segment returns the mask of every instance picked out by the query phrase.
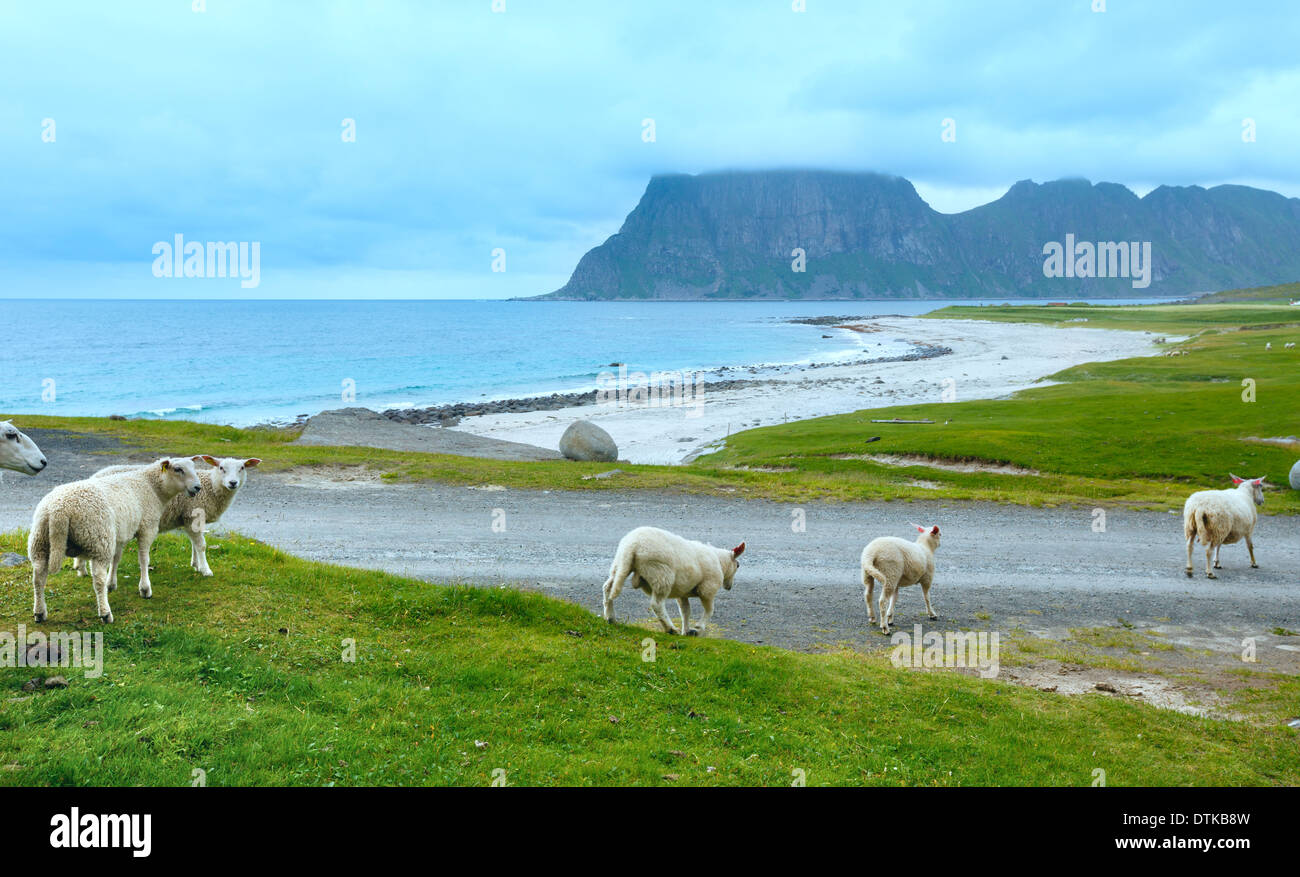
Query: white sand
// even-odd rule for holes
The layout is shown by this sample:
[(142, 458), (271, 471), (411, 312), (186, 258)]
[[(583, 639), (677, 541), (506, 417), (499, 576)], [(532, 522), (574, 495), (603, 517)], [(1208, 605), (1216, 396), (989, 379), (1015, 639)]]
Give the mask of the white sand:
[[(457, 429), (479, 435), (555, 448), (565, 428), (576, 419), (587, 419), (607, 430), (618, 445), (621, 458), (634, 463), (677, 464), (700, 450), (720, 445), (729, 433), (790, 421), (885, 406), (944, 401), (945, 387), (955, 394), (955, 401), (1004, 397), (1058, 371), (1082, 363), (1151, 355), (1156, 349), (1152, 333), (978, 321), (886, 318), (870, 320), (870, 325), (883, 328), (882, 336), (950, 347), (954, 353), (927, 360), (786, 370), (763, 378), (771, 381), (761, 386), (716, 391), (705, 388), (699, 403), (676, 407), (620, 406), (610, 403), (514, 414), (498, 414), (464, 418)], [(750, 378), (744, 369), (733, 369), (727, 377)]]

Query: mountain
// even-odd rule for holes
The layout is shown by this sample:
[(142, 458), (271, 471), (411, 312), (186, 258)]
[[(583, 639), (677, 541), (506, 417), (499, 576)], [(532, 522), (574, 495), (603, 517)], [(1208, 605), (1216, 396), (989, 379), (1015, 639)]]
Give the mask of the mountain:
[[(1030, 297), (1067, 299), (1182, 295), (1211, 290), (1300, 280), (1300, 200), (1241, 185), (1160, 187), (1141, 198), (1122, 185), (1073, 179), (1044, 183), (1018, 182), (996, 201), (958, 214), (942, 214), (930, 208), (906, 179), (881, 174), (816, 171), (767, 171), (655, 176), (618, 233), (584, 255), (564, 288), (539, 298), (573, 300), (638, 299), (837, 299)], [(1053, 267), (1044, 248), (1056, 241), (1063, 256)], [(804, 252), (804, 271), (794, 270), (796, 248)], [(1128, 242), (1122, 254), (1096, 244)], [(1067, 241), (1075, 245), (1073, 260), (1063, 251)], [(1145, 287), (1137, 268), (1150, 267)], [(1045, 265), (1062, 276), (1045, 276)]]

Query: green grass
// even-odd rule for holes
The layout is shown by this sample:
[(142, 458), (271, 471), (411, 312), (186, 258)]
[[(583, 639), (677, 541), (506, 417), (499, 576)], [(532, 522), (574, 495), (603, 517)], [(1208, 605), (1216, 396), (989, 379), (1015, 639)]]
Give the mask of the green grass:
[[(23, 693), (21, 684), (39, 669), (0, 669), (0, 784), (186, 785), (200, 768), (210, 784), (489, 784), (498, 768), (511, 785), (787, 785), (800, 770), (809, 784), (958, 785), (1013, 784), (1089, 785), (1095, 768), (1105, 769), (1108, 784), (1300, 784), (1300, 736), (1292, 729), (1199, 719), (1103, 696), (1069, 698), (951, 673), (894, 669), (885, 656), (799, 654), (718, 639), (681, 639), (602, 621), (576, 606), (510, 589), (471, 589), (307, 562), (236, 535), (213, 541), (214, 579), (200, 579), (188, 569), (188, 543), (171, 533), (155, 546), (154, 599), (143, 601), (133, 589), (137, 571), (128, 556), (113, 603), (117, 623), (98, 625), (89, 584), (65, 571), (50, 579), (50, 620), (36, 629), (104, 631), (105, 673), (94, 680), (69, 671), (70, 687)], [(0, 570), (0, 630), (30, 623), (29, 568)], [(0, 550), (23, 550), (20, 533), (0, 537)], [(657, 639), (656, 661), (643, 661), (643, 641)], [(356, 662), (342, 661), (346, 640), (355, 640)]]

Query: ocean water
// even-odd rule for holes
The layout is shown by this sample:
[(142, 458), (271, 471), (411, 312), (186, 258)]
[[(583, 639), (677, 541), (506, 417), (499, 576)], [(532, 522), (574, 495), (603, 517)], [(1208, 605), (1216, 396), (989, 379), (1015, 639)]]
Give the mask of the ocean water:
[[(0, 349), (0, 412), (183, 419), (243, 425), (282, 421), (351, 403), (379, 410), (592, 389), (611, 363), (625, 363), (629, 371), (706, 371), (726, 367), (810, 363), (896, 355), (909, 349), (903, 340), (788, 322), (793, 318), (841, 315), (921, 314), (954, 302), (723, 302), (319, 301), (0, 300), (7, 332)], [(346, 381), (354, 382), (355, 401), (345, 400)]]

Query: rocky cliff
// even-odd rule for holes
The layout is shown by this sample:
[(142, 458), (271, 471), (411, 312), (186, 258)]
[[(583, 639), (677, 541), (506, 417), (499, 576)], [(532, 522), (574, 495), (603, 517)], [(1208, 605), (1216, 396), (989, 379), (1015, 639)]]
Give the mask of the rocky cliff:
[[(1122, 185), (1074, 180), (1017, 183), (998, 201), (955, 215), (931, 210), (906, 179), (878, 174), (813, 171), (778, 171), (655, 176), (617, 234), (583, 256), (565, 287), (543, 298), (578, 300), (619, 299), (794, 299), (1039, 297), (1058, 298), (1164, 296), (1300, 280), (1300, 200), (1245, 186), (1159, 187), (1141, 199)], [(1136, 275), (1143, 249), (1135, 247), (1126, 275), (1114, 276), (1123, 265), (1086, 253), (1110, 242), (1150, 244), (1149, 284)], [(1045, 246), (1053, 242), (1077, 248), (1061, 276), (1045, 276)]]

